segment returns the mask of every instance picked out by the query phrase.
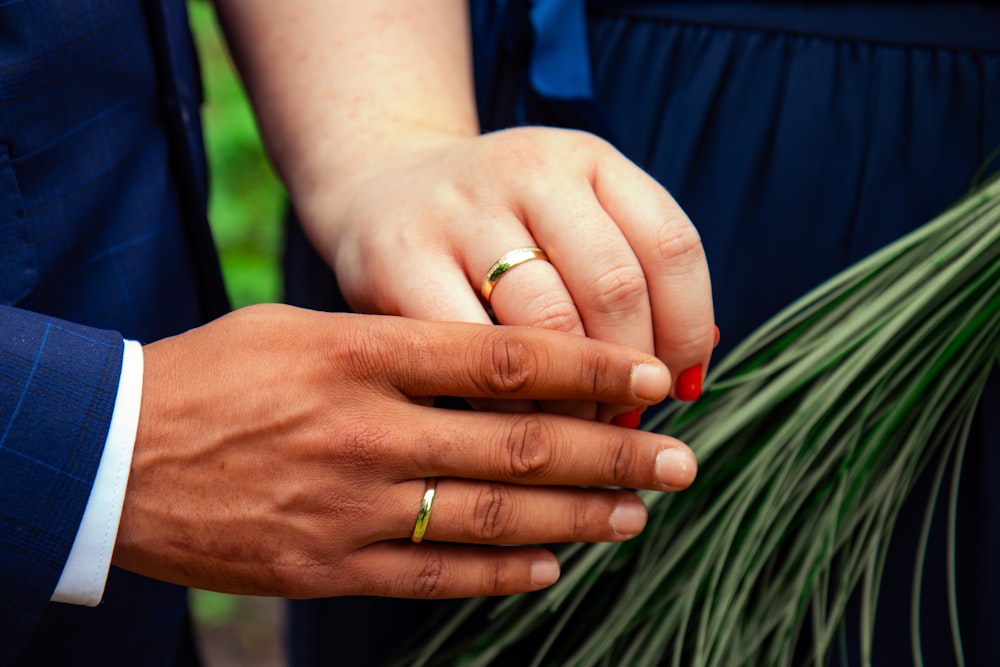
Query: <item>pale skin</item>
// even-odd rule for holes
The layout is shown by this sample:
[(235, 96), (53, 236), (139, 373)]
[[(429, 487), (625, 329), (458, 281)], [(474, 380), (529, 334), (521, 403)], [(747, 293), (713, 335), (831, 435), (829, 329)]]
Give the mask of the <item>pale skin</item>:
[[(696, 231), (667, 192), (608, 145), (587, 134), (536, 128), (479, 136), (472, 99), (465, 3), (454, 0), (418, 3), (315, 0), (216, 0), (219, 12), (255, 105), (269, 150), (316, 247), (334, 267), (352, 305), (359, 310), (416, 318), (324, 314), (279, 306), (247, 308), (198, 329), (147, 346), (139, 431), (113, 563), (160, 580), (226, 592), (308, 597), (356, 594), (430, 598), (509, 594), (545, 588), (558, 578), (558, 562), (548, 550), (522, 545), (630, 539), (644, 528), (646, 509), (631, 489), (682, 490), (693, 481), (697, 466), (689, 447), (670, 437), (603, 424), (614, 414), (659, 403), (671, 392), (673, 374), (709, 361), (714, 334), (708, 273)], [(503, 252), (525, 245), (541, 245), (553, 261), (521, 264), (497, 285), (491, 302), (500, 324), (493, 327), (477, 292), (485, 271)], [(590, 420), (540, 412), (452, 411), (431, 407), (431, 396), (461, 396), (491, 407), (545, 404)], [(419, 545), (409, 539), (428, 477), (441, 478), (426, 535)]]
[[(679, 206), (661, 186), (605, 142), (589, 134), (548, 128), (523, 128), (480, 136), (474, 100), (466, 0), (393, 1), (305, 0), (277, 3), (260, 0), (224, 0), (216, 2), (259, 116), (269, 148), (310, 238), (336, 273), (342, 292), (355, 310), (430, 319), (489, 323), (478, 289), (490, 266), (509, 249), (531, 246), (543, 247), (553, 262), (532, 261), (515, 268), (498, 283), (490, 300), (499, 323), (546, 327), (628, 345), (658, 355), (676, 376), (691, 368), (707, 369), (715, 336), (709, 273), (698, 233)], [(572, 414), (594, 417), (594, 411), (577, 405)], [(600, 413), (602, 420), (626, 408), (615, 406)]]

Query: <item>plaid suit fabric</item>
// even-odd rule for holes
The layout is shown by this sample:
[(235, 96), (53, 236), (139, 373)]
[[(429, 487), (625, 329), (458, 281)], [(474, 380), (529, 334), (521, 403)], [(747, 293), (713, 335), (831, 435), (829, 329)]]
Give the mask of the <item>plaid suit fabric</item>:
[(48, 603), (76, 532), (105, 440), (120, 372), (122, 335), (147, 343), (189, 329), (226, 310), (225, 295), (205, 216), (205, 166), (198, 115), (200, 96), (197, 67), (183, 0), (0, 0), (0, 305), (0, 449), (0, 664), (172, 664), (185, 613), (183, 589), (112, 569), (102, 604), (96, 609)]
[(90, 2), (41, 2), (22, 0), (0, 5), (0, 142), (8, 148), (6, 161), (0, 151), (0, 179), (9, 184), (0, 203), (5, 231), (0, 242), (0, 257), (11, 254), (19, 263), (17, 274), (5, 279), (8, 303), (93, 326), (113, 329), (144, 341), (183, 329), (183, 324), (197, 319), (198, 300), (184, 226), (170, 223), (181, 219), (184, 213), (172, 167), (179, 166), (164, 125), (165, 114), (144, 6), (140, 0), (94, 0)]
[[(0, 348), (0, 468), (4, 482), (0, 497), (0, 577), (4, 582), (0, 610), (0, 656), (12, 659), (11, 649), (28, 637), (37, 623), (54, 588), (53, 572), (58, 576), (74, 538), (106, 438), (121, 366), (122, 338), (116, 333), (83, 327), (7, 307), (0, 307), (4, 326)], [(61, 439), (73, 447), (52, 447), (51, 442)]]

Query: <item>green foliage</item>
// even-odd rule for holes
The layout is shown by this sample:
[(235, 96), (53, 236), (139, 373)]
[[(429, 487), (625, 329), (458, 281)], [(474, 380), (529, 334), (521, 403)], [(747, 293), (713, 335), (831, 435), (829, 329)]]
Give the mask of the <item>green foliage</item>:
[[(474, 600), (450, 612), (405, 664), (487, 665), (507, 657), (512, 645), (537, 656), (533, 665), (650, 665), (699, 666), (827, 664), (830, 647), (838, 640), (849, 598), (860, 592), (860, 664), (870, 664), (879, 584), (896, 517), (923, 470), (933, 475), (911, 604), (913, 664), (922, 665), (919, 625), (923, 559), (928, 548), (942, 549), (948, 570), (925, 575), (947, 578), (952, 636), (957, 664), (964, 664), (955, 592), (955, 508), (961, 463), (979, 396), (1000, 355), (1000, 178), (999, 174), (931, 222), (831, 279), (761, 327), (716, 367), (699, 402), (666, 406), (646, 427), (678, 436), (692, 444), (700, 460), (699, 479), (682, 494), (643, 493), (650, 510), (647, 529), (633, 541), (619, 544), (570, 545), (562, 551), (563, 577), (547, 591), (505, 599), (492, 609), (493, 622), (472, 638), (461, 626), (486, 600)], [(927, 531), (935, 503), (948, 503), (947, 543), (930, 545)], [(449, 641), (460, 646), (440, 652)]]
[(190, 607), (192, 615), (200, 625), (209, 626), (219, 626), (231, 622), (236, 615), (241, 598), (237, 596), (227, 595), (204, 590), (192, 589), (189, 596)]
[(281, 226), (285, 197), (284, 190), (272, 171), (263, 150), (256, 123), (244, 90), (233, 69), (210, 3), (192, 0), (189, 10), (202, 67), (206, 100), (202, 112), (210, 171), (210, 194), (209, 217), (220, 254), (226, 285), (234, 307), (279, 300), (281, 294), (280, 271)]

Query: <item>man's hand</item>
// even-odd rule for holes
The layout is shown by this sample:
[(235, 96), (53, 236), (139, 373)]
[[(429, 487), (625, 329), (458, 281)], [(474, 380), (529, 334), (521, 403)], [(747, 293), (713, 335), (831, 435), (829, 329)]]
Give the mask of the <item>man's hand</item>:
[[(649, 354), (572, 335), (538, 329), (413, 321), (399, 318), (318, 313), (281, 306), (247, 307), (198, 329), (146, 346), (144, 384), (139, 429), (114, 560), (120, 567), (166, 581), (225, 592), (301, 597), (359, 594), (431, 598), (507, 594), (544, 588), (558, 577), (558, 562), (546, 549), (513, 545), (626, 540), (644, 528), (646, 510), (635, 493), (584, 486), (678, 490), (691, 483), (697, 466), (688, 447), (668, 437), (555, 415), (448, 410), (431, 406), (434, 396), (527, 400), (572, 400), (643, 406), (661, 401), (671, 389), (669, 371)], [(428, 477), (440, 479), (425, 538), (419, 545), (409, 541)]]

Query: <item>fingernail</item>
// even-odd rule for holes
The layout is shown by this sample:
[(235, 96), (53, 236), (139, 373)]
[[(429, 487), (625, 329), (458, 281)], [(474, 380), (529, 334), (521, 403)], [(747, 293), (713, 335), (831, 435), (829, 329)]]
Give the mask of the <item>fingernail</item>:
[(717, 325), (713, 325), (714, 327), (714, 338), (713, 349), (718, 346), (720, 339), (720, 333), (719, 329)]
[(683, 489), (688, 487), (693, 481), (697, 472), (697, 463), (690, 451), (683, 448), (671, 448), (663, 450), (656, 456), (655, 471), (657, 477), (662, 484), (673, 489)]
[(670, 378), (669, 372), (663, 365), (650, 363), (642, 363), (633, 365), (630, 379), (632, 392), (635, 397), (650, 402), (659, 402), (665, 398), (669, 390)]
[(676, 380), (674, 389), (675, 395), (679, 400), (686, 401), (694, 401), (701, 395), (702, 385), (702, 366), (699, 364), (680, 373)]
[(622, 537), (629, 538), (639, 534), (645, 526), (647, 514), (645, 506), (638, 500), (631, 498), (620, 501), (610, 518), (611, 527), (616, 534)]
[(641, 409), (638, 408), (631, 411), (617, 415), (612, 420), (612, 424), (619, 427), (633, 429), (638, 428), (641, 420)]
[(560, 568), (558, 563), (550, 560), (539, 560), (531, 564), (531, 585), (538, 588), (550, 586), (558, 580), (560, 573)]

